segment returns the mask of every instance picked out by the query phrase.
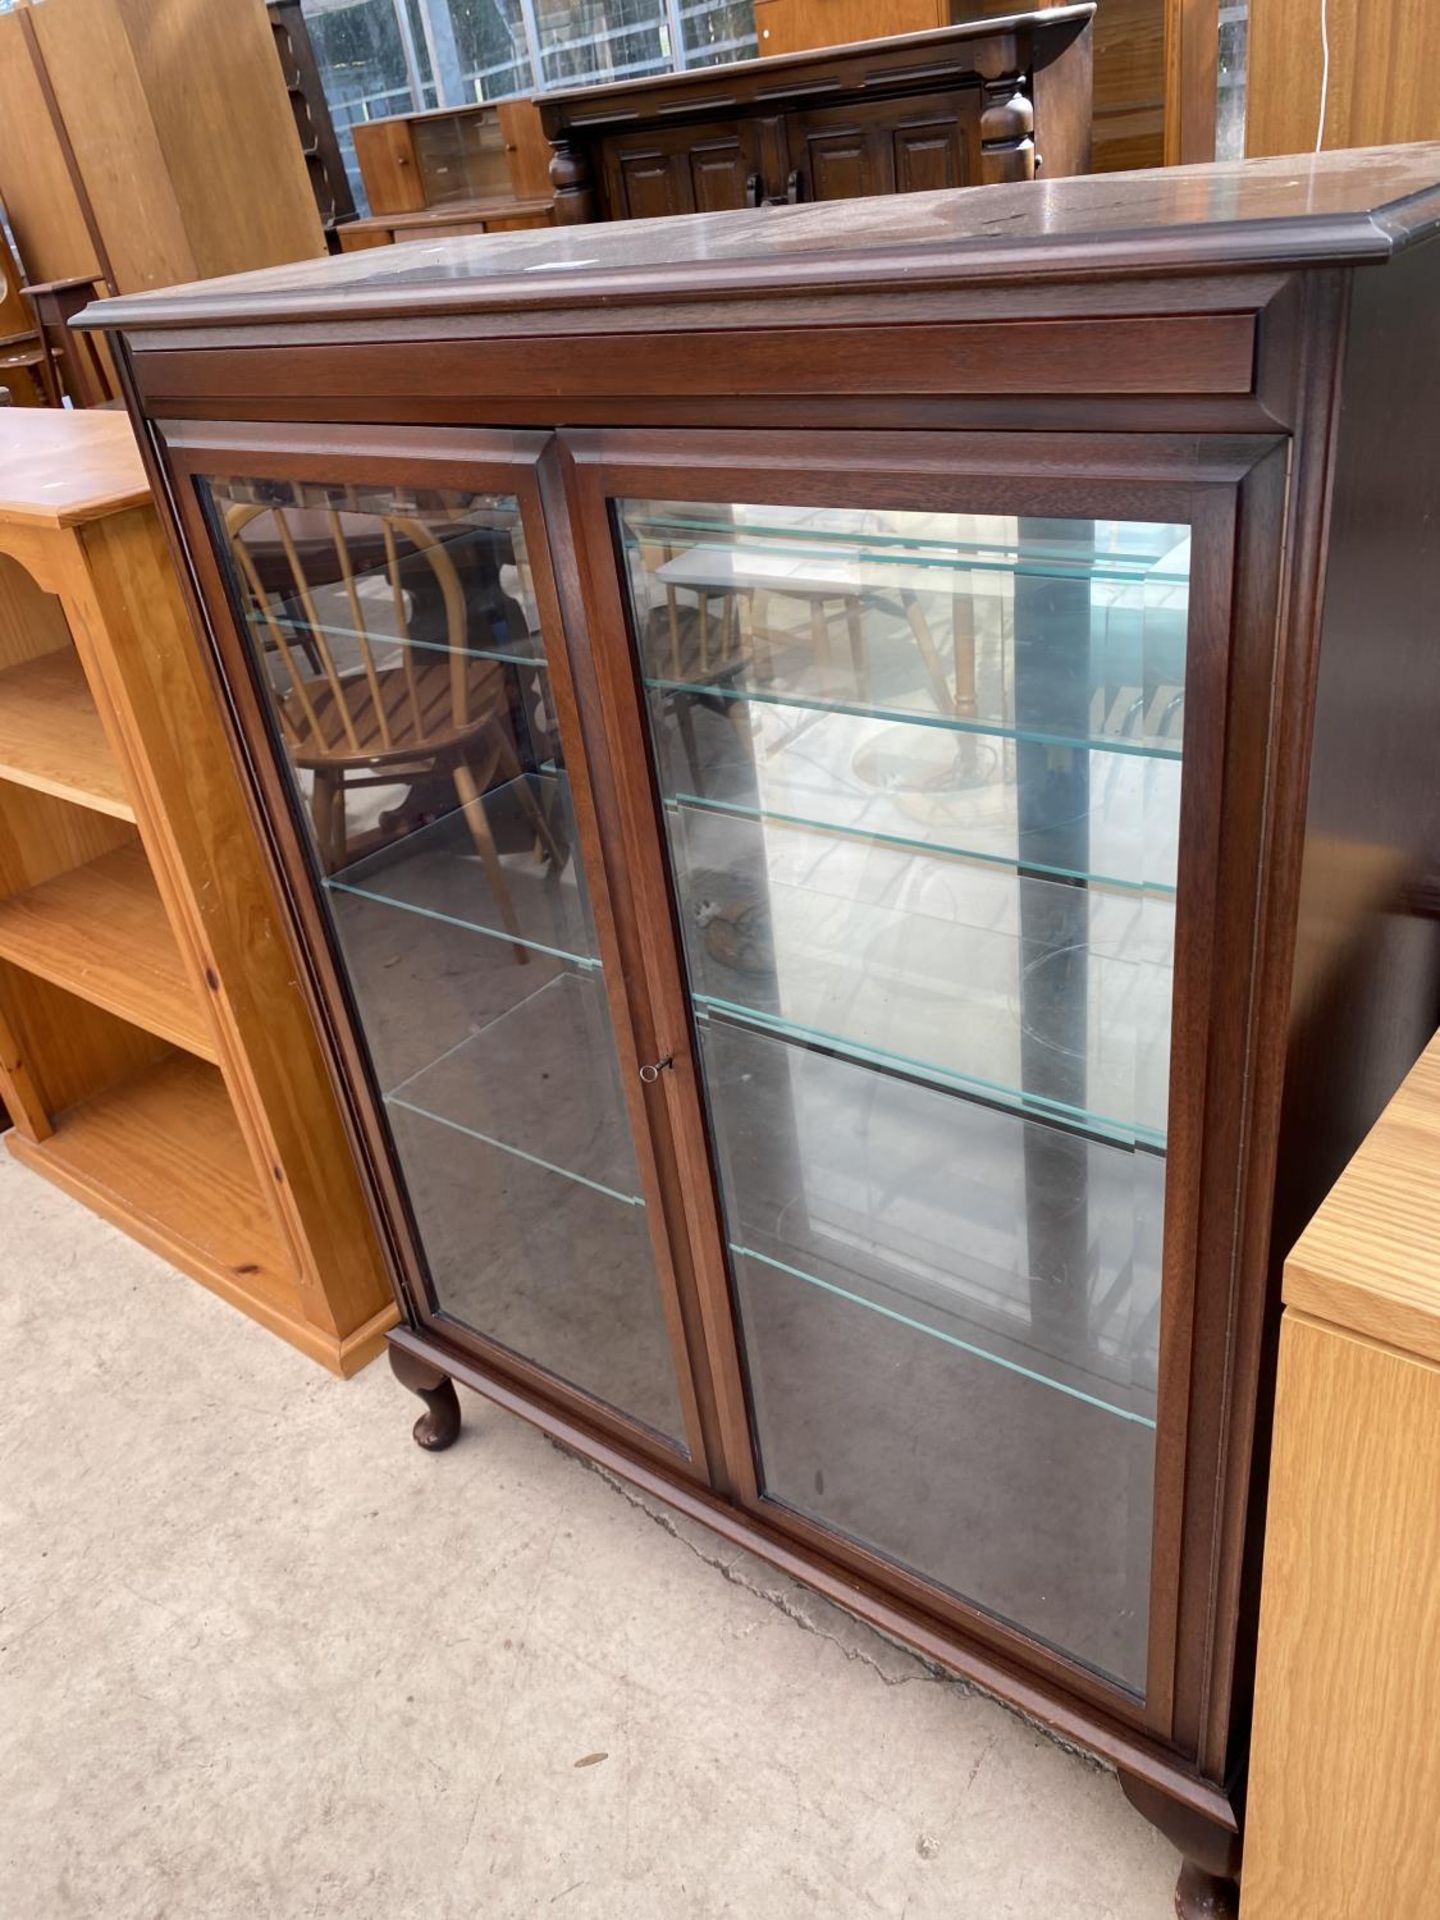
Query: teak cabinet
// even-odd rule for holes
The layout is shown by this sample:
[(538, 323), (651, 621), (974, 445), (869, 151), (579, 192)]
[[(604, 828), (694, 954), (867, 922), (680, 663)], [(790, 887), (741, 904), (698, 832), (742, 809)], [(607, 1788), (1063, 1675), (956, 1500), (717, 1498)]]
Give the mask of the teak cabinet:
[(456, 1437), (458, 1379), (640, 1482), (1103, 1756), (1186, 1853), (1185, 1912), (1223, 1911), (1237, 1867), (1277, 1262), (1433, 1028), (1436, 653), (1431, 636), (1440, 465), (1430, 377), (1440, 150), (1424, 148), (451, 242), (411, 267), (364, 256), (103, 306), (228, 696), (406, 1311), (391, 1357), (428, 1406), (416, 1437), (435, 1448)]
[(555, 153), (550, 165), (559, 223), (636, 218), (921, 191), (1085, 173), (1090, 165), (1091, 29), (1095, 6), (1087, 3), (949, 26), (926, 32), (543, 95), (535, 105)]
[(554, 196), (549, 177), (550, 151), (533, 101), (521, 98), (497, 103), (447, 108), (356, 124), (354, 131), (356, 151), (372, 213), (341, 231), (342, 250), (358, 251), (412, 239), (431, 239), (542, 228), (555, 221)]
[(349, 1375), (380, 1352), (395, 1316), (378, 1240), (365, 1213), (341, 1118), (202, 660), (197, 653), (129, 421), (112, 411), (40, 409), (0, 416), (0, 1097), (12, 1123), (5, 1144), (20, 1159), (334, 1372)]
[(439, 109), (357, 123), (354, 128), (355, 148), (372, 214), (389, 215), (512, 198), (536, 198), (549, 194), (548, 150), (533, 101), (520, 99)]

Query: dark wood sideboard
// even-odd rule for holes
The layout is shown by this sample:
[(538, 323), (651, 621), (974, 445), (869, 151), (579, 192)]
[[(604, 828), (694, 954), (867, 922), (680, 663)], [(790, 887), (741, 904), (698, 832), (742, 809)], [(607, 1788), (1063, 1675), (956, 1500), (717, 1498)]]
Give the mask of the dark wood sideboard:
[(562, 224), (734, 209), (1026, 180), (1041, 170), (1050, 178), (1088, 172), (1090, 161), (1092, 3), (973, 22), (898, 37), (543, 95), (535, 103), (552, 148), (557, 221)]
[(425, 1404), (417, 1440), (453, 1443), (461, 1381), (801, 1578), (1115, 1765), (1129, 1796), (1181, 1846), (1184, 1916), (1235, 1912), (1281, 1259), (1435, 1028), (1434, 769), (1440, 436), (1432, 362), (1440, 263), (1440, 145), (440, 242), (414, 259), (384, 251), (100, 304), (216, 672), (404, 1308), (391, 1359)]

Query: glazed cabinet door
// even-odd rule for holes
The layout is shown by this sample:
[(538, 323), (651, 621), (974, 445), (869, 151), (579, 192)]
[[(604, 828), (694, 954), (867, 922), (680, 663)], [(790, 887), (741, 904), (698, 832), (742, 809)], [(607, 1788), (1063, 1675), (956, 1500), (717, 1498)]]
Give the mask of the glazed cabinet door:
[[(674, 945), (655, 944), (653, 992), (677, 1061), (669, 1089), (677, 1132), (712, 1176), (687, 1192), (698, 1265), (722, 1255), (728, 1350), (713, 1357), (745, 1409), (729, 1436), (732, 1478), (769, 1523), (1143, 1726), (1173, 1722), (1204, 1094), (1213, 1031), (1210, 947), (1216, 915), (1224, 756), (1264, 713), (1226, 717), (1242, 502), (1274, 501), (1282, 468), (1271, 443), (984, 435), (629, 435), (596, 431), (563, 436), (615, 751), (645, 762), (632, 830), (653, 919), (671, 923)], [(1206, 1168), (1222, 1210), (1227, 1179)]]
[(416, 1316), (520, 1383), (692, 1475), (707, 1471), (677, 1276), (663, 1223), (634, 1022), (540, 497), (548, 445), (542, 435), (236, 428), (176, 428), (165, 446), (227, 680), (263, 788), (279, 854), (319, 961), (321, 994), (348, 1062), (362, 1145), (384, 1190)]

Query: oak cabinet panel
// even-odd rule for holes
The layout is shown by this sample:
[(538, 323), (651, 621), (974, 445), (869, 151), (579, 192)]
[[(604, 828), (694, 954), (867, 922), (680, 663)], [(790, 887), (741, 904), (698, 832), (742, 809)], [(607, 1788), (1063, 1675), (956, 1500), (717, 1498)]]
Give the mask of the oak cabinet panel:
[(915, 191), (1033, 177), (1039, 151), (1048, 177), (1085, 172), (1090, 162), (1092, 4), (940, 27), (902, 37), (544, 95), (535, 104), (554, 153), (551, 167), (560, 224)]

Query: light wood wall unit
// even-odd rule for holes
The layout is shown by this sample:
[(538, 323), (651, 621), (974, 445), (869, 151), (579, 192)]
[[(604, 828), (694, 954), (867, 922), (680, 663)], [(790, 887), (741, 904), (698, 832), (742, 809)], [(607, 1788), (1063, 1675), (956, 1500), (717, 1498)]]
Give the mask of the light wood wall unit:
[(48, 282), (92, 276), (128, 292), (286, 262), (323, 253), (324, 240), (262, 0), (51, 0), (22, 2), (0, 18), (0, 187), (29, 279)]
[[(1092, 133), (1092, 171), (1103, 172), (1161, 165), (1165, 97), (1164, 0), (1099, 0), (1094, 29), (1094, 99)], [(993, 18), (1019, 10), (1013, 0), (755, 0), (758, 53), (769, 56), (914, 32), (976, 19)]]
[(1241, 1920), (1361, 1920), (1440, 1913), (1440, 1854), (1434, 1844), (1435, 1807), (1440, 1806), (1440, 1749), (1433, 1734), (1440, 1711), (1440, 1556), (1440, 1041), (1425, 1052), (1287, 1261), (1262, 1604), (1256, 1707)]
[[(1429, 0), (1348, 0), (1326, 0), (1329, 61), (1322, 146), (1327, 150), (1440, 138), (1440, 98), (1434, 79), (1440, 60), (1440, 8)], [(1323, 58), (1320, 0), (1250, 0), (1246, 138), (1247, 155), (1289, 154), (1314, 150), (1320, 125)]]
[(34, 410), (7, 418), (0, 439), (0, 1095), (13, 1123), (11, 1152), (338, 1374), (350, 1374), (376, 1354), (397, 1314), (338, 1109), (206, 674), (163, 541), (128, 419), (114, 413)]
[(549, 175), (551, 151), (534, 102), (526, 97), (494, 103), (478, 103), (357, 123), (353, 129), (355, 150), (372, 216), (496, 204), (505, 199), (548, 199), (554, 195)]

